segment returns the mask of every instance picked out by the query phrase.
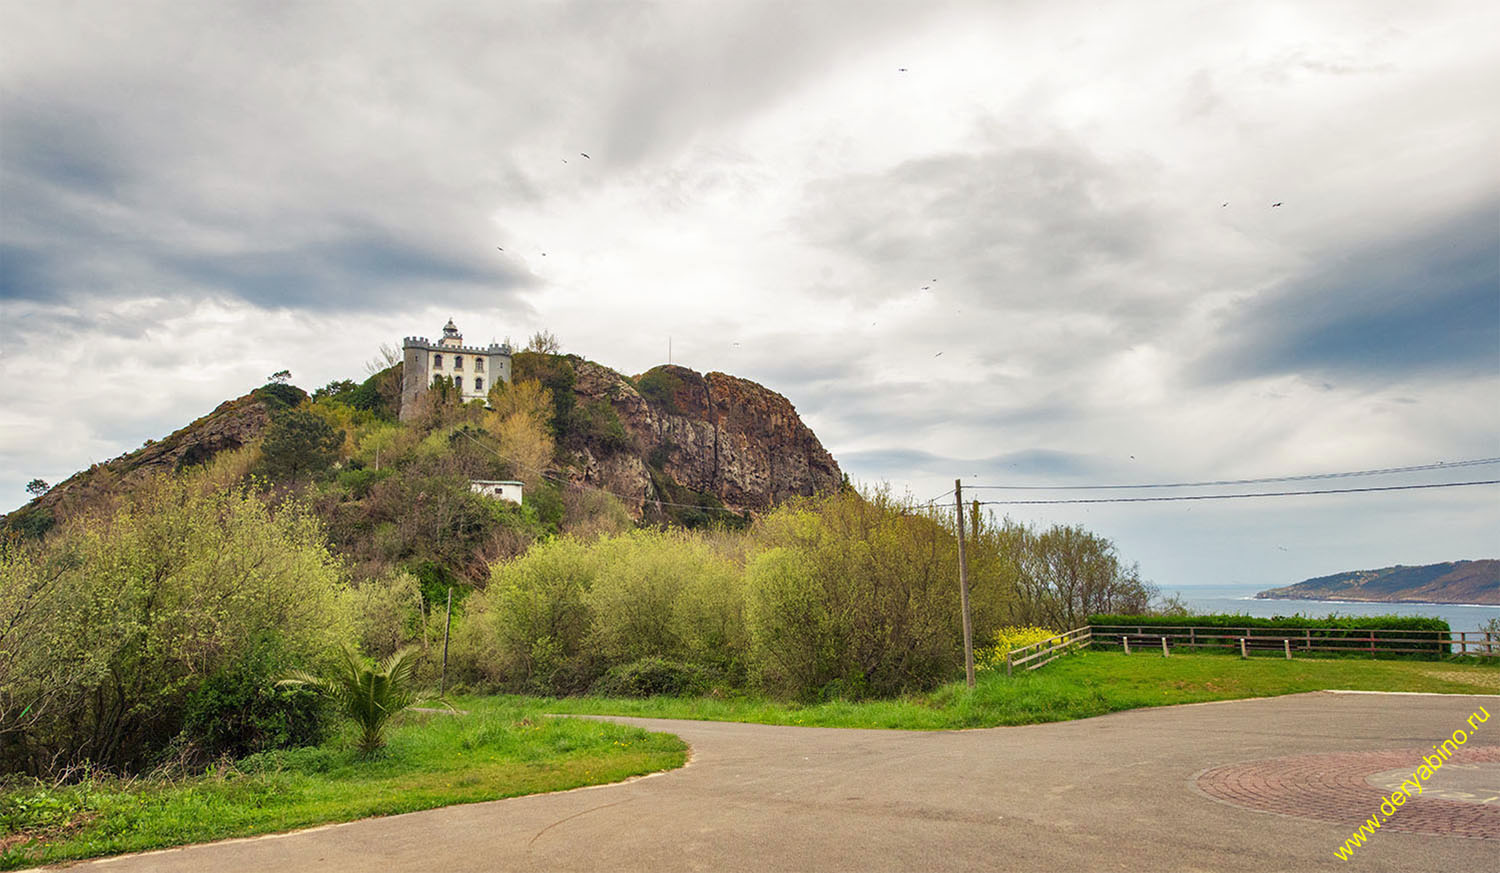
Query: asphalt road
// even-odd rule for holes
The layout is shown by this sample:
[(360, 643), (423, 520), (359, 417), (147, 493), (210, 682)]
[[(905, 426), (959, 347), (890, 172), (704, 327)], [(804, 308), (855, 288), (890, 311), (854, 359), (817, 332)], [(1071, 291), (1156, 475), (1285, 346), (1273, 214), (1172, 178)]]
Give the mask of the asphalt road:
[[(1315, 694), (1135, 711), (1066, 723), (957, 732), (871, 731), (636, 719), (618, 720), (681, 735), (694, 750), (687, 768), (615, 785), (427, 811), (267, 837), (217, 843), (93, 862), (79, 869), (107, 871), (229, 871), (343, 873), (532, 870), (1192, 870), (1305, 870), (1480, 871), (1500, 868), (1500, 841), (1381, 831), (1347, 863), (1332, 853), (1350, 835), (1350, 826), (1245, 809), (1213, 799), (1197, 788), (1194, 776), (1214, 766), (1275, 756), (1427, 746), (1449, 735), (1478, 706), (1500, 711), (1500, 697)], [(1500, 722), (1492, 722), (1472, 741), (1500, 745)]]

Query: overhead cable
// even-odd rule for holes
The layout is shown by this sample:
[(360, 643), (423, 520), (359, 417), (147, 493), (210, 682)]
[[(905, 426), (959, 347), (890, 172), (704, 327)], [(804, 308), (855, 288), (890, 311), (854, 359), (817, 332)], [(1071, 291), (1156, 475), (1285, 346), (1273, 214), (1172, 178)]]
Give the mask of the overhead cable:
[(1334, 479), (1468, 467), (1500, 463), (1500, 456), (1451, 462), (1344, 472), (1247, 479), (1144, 484), (1088, 485), (990, 485), (964, 484), (965, 489), (1006, 490), (1039, 490), (1052, 491), (1075, 490), (1109, 490), (1200, 487)]
[(1474, 481), (1335, 489), (1246, 493), (1133, 497), (1053, 499), (1047, 500), (1000, 500), (980, 501), (980, 505), (1025, 505), (1163, 502), (1279, 497), (1412, 490), (1500, 484), (1500, 480), (1478, 480)]

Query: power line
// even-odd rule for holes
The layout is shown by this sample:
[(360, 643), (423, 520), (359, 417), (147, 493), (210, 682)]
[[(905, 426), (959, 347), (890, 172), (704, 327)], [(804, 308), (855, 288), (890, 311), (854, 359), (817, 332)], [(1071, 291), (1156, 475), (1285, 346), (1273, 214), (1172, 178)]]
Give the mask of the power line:
[(1338, 489), (1199, 495), (1184, 495), (1118, 498), (1086, 498), (1043, 500), (1005, 500), (981, 501), (981, 505), (1030, 505), (1159, 502), (1276, 497), (1411, 490), (1500, 484), (1500, 479), (1458, 482)]
[(1088, 485), (965, 485), (965, 489), (1008, 490), (1036, 490), (1053, 491), (1076, 490), (1113, 490), (1221, 486), (1332, 479), (1466, 467), (1500, 463), (1500, 456), (1451, 462), (1344, 472), (1248, 479), (1146, 484)]

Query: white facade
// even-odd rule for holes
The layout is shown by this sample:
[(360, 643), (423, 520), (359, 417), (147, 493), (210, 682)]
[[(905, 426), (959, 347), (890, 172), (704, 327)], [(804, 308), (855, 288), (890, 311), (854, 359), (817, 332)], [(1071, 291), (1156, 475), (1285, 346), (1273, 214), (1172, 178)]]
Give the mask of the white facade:
[(435, 344), (424, 337), (406, 337), (403, 342), (404, 380), (401, 418), (406, 419), (415, 405), (414, 401), (439, 378), (451, 379), (459, 389), (462, 401), (485, 400), (491, 387), (497, 382), (511, 382), (511, 349), (507, 344), (493, 343), (486, 347), (471, 347), (464, 345), (462, 336), (451, 319), (444, 328), (442, 337)]
[(523, 483), (519, 481), (507, 480), (470, 480), (471, 491), (495, 499), (506, 500), (518, 504), (522, 504)]

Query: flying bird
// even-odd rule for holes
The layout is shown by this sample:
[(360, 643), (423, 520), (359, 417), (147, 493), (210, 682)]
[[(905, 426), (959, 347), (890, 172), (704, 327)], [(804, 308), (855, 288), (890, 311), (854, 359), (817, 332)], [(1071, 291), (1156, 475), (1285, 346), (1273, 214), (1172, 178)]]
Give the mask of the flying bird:
[(585, 153), (580, 152), (580, 155), (584, 157), (586, 159), (591, 159), (589, 155)]
[(1221, 208), (1226, 207), (1230, 204), (1227, 202), (1225, 202), (1221, 204)]
[(934, 355), (934, 357), (942, 356), (943, 352), (939, 352)]
[(904, 68), (898, 68), (898, 72), (908, 72), (907, 68), (902, 67)]
[(1272, 206), (1270, 207), (1274, 208), (1282, 206), (1284, 204), (1281, 202), (1276, 202), (1270, 205)]
[(504, 251), (503, 247), (501, 247), (497, 246), (497, 250), (502, 251)]

